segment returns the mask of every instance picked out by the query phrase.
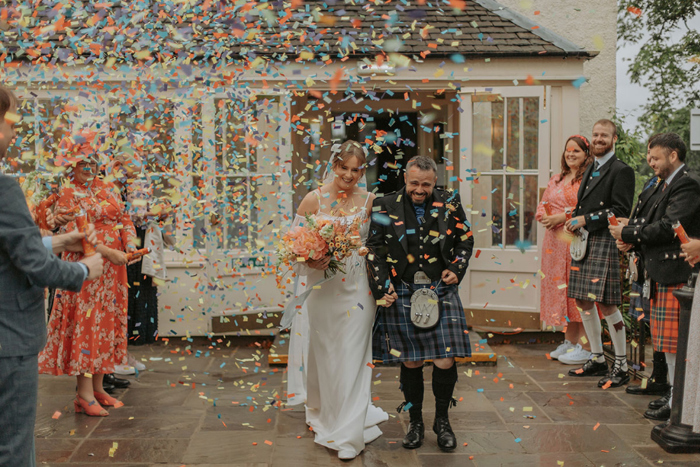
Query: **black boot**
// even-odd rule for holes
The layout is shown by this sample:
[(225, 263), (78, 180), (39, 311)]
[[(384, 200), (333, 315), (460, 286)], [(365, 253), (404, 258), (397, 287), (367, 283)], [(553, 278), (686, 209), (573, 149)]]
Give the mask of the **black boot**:
[(456, 405), (456, 401), (452, 398), (455, 385), (457, 381), (457, 373), (456, 364), (454, 364), (448, 369), (444, 370), (434, 365), (432, 386), (436, 402), (436, 412), (433, 430), (436, 433), (438, 445), (443, 451), (453, 451), (456, 447), (456, 438), (450, 424), (448, 416), (448, 410), (451, 405)]
[(653, 371), (651, 376), (647, 381), (646, 387), (642, 389), (641, 385), (629, 386), (625, 389), (627, 393), (635, 395), (657, 395), (664, 396), (670, 389), (670, 385), (668, 381), (668, 369), (665, 357), (663, 352), (654, 351), (653, 358)]
[(399, 413), (407, 407), (410, 415), (410, 422), (409, 429), (403, 440), (403, 447), (407, 449), (415, 449), (421, 446), (424, 438), (425, 427), (422, 417), (422, 409), (424, 393), (423, 368), (409, 368), (402, 364), (400, 377), (401, 387), (405, 397), (405, 402), (400, 405), (397, 409)]

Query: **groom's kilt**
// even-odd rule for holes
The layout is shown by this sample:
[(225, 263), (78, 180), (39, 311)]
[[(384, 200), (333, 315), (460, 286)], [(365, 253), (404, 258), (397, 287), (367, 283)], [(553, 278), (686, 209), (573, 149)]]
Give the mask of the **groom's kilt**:
[[(373, 355), (375, 360), (381, 360), (385, 363), (471, 356), (471, 352), (465, 316), (458, 290), (458, 285), (447, 285), (440, 283), (437, 290), (441, 306), (440, 322), (433, 328), (425, 330), (414, 326), (410, 319), (410, 301), (412, 293), (402, 282), (397, 291), (398, 299), (388, 308), (378, 306), (373, 335)], [(414, 290), (429, 285), (412, 285)], [(436, 286), (439, 282), (433, 282), (431, 286)]]
[(615, 241), (607, 229), (597, 232), (593, 232), (589, 235), (586, 255), (580, 262), (572, 259), (567, 292), (570, 298), (578, 299), (612, 305), (622, 305), (619, 253)]

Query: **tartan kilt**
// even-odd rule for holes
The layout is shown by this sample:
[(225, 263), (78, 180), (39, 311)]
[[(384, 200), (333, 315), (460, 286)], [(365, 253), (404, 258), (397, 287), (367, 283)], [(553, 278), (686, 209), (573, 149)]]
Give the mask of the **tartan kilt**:
[(636, 320), (638, 320), (639, 316), (643, 314), (642, 322), (650, 322), (651, 308), (650, 301), (642, 297), (643, 286), (632, 280), (631, 285), (630, 303), (629, 310), (631, 316)]
[(568, 297), (583, 300), (618, 306), (622, 304), (622, 300), (619, 259), (619, 253), (614, 239), (607, 229), (602, 231), (589, 234), (586, 256), (580, 262), (572, 259), (567, 291)]
[(666, 286), (658, 284), (655, 287), (655, 292), (651, 304), (651, 334), (653, 347), (655, 351), (670, 353), (676, 353), (679, 329), (680, 305), (673, 292), (681, 288), (685, 284), (681, 284)]
[[(464, 311), (459, 295), (458, 285), (439, 285), (437, 292), (442, 306), (440, 320), (435, 327), (425, 330), (416, 327), (410, 320), (410, 301), (412, 293), (403, 281), (396, 291), (398, 298), (391, 307), (378, 307), (373, 333), (373, 355), (375, 360), (381, 360), (385, 363), (472, 356)], [(439, 280), (429, 285), (412, 285), (413, 289), (438, 286)], [(391, 354), (392, 350), (400, 352), (398, 356)]]

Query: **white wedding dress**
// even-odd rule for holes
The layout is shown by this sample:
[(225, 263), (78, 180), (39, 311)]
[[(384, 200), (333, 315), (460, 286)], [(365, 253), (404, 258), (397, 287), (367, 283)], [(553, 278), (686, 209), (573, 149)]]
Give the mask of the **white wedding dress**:
[[(372, 357), (371, 338), (376, 305), (369, 288), (365, 258), (355, 253), (345, 261), (345, 274), (339, 273), (313, 290), (295, 315), (290, 335), (289, 379), (288, 392), (295, 392), (289, 403), (300, 402), (301, 394), (306, 390), (306, 422), (314, 430), (316, 443), (338, 451), (340, 457), (348, 458), (358, 455), (366, 444), (381, 436), (382, 432), (376, 425), (388, 419), (387, 413), (371, 404), (371, 398)], [(363, 243), (367, 240), (370, 223), (366, 220), (366, 208), (353, 216), (337, 217), (318, 212), (319, 217), (350, 224), (360, 215), (363, 222), (360, 231)], [(324, 272), (305, 267), (307, 287), (311, 287), (324, 279)], [(305, 389), (303, 383), (304, 372), (306, 376)], [(308, 353), (304, 347), (308, 341)]]

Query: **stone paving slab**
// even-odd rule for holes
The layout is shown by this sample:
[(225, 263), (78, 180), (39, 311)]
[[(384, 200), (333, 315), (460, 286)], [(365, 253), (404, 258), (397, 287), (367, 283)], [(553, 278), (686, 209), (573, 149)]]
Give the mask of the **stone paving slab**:
[(147, 365), (147, 370), (129, 378), (132, 386), (115, 394), (126, 406), (110, 410), (110, 417), (92, 418), (74, 412), (72, 400), (75, 389), (74, 378), (41, 376), (36, 427), (37, 464), (55, 466), (214, 467), (323, 466), (440, 466), (671, 466), (700, 465), (700, 455), (667, 454), (649, 439), (653, 423), (642, 416), (651, 397), (629, 396), (621, 389), (599, 390), (596, 378), (572, 378), (565, 375), (570, 368), (545, 357), (552, 345), (495, 345), (492, 350), (498, 355), (498, 366), (461, 365), (455, 396), (461, 400), (450, 414), (459, 445), (453, 454), (440, 452), (431, 429), (435, 404), (430, 389), (432, 367), (425, 367), (426, 395), (424, 415), (428, 429), (424, 446), (411, 452), (400, 445), (408, 424), (407, 415), (395, 413), (402, 398), (398, 388), (399, 367), (378, 365), (374, 370), (372, 390), (375, 404), (388, 411), (391, 419), (380, 426), (385, 435), (367, 446), (362, 455), (349, 463), (338, 460), (335, 452), (315, 444), (306, 423), (302, 407), (285, 407), (286, 369), (267, 365), (269, 352), (263, 341), (247, 345), (225, 338), (208, 342), (201, 340), (190, 342), (172, 339), (169, 343), (131, 348), (131, 352)]

